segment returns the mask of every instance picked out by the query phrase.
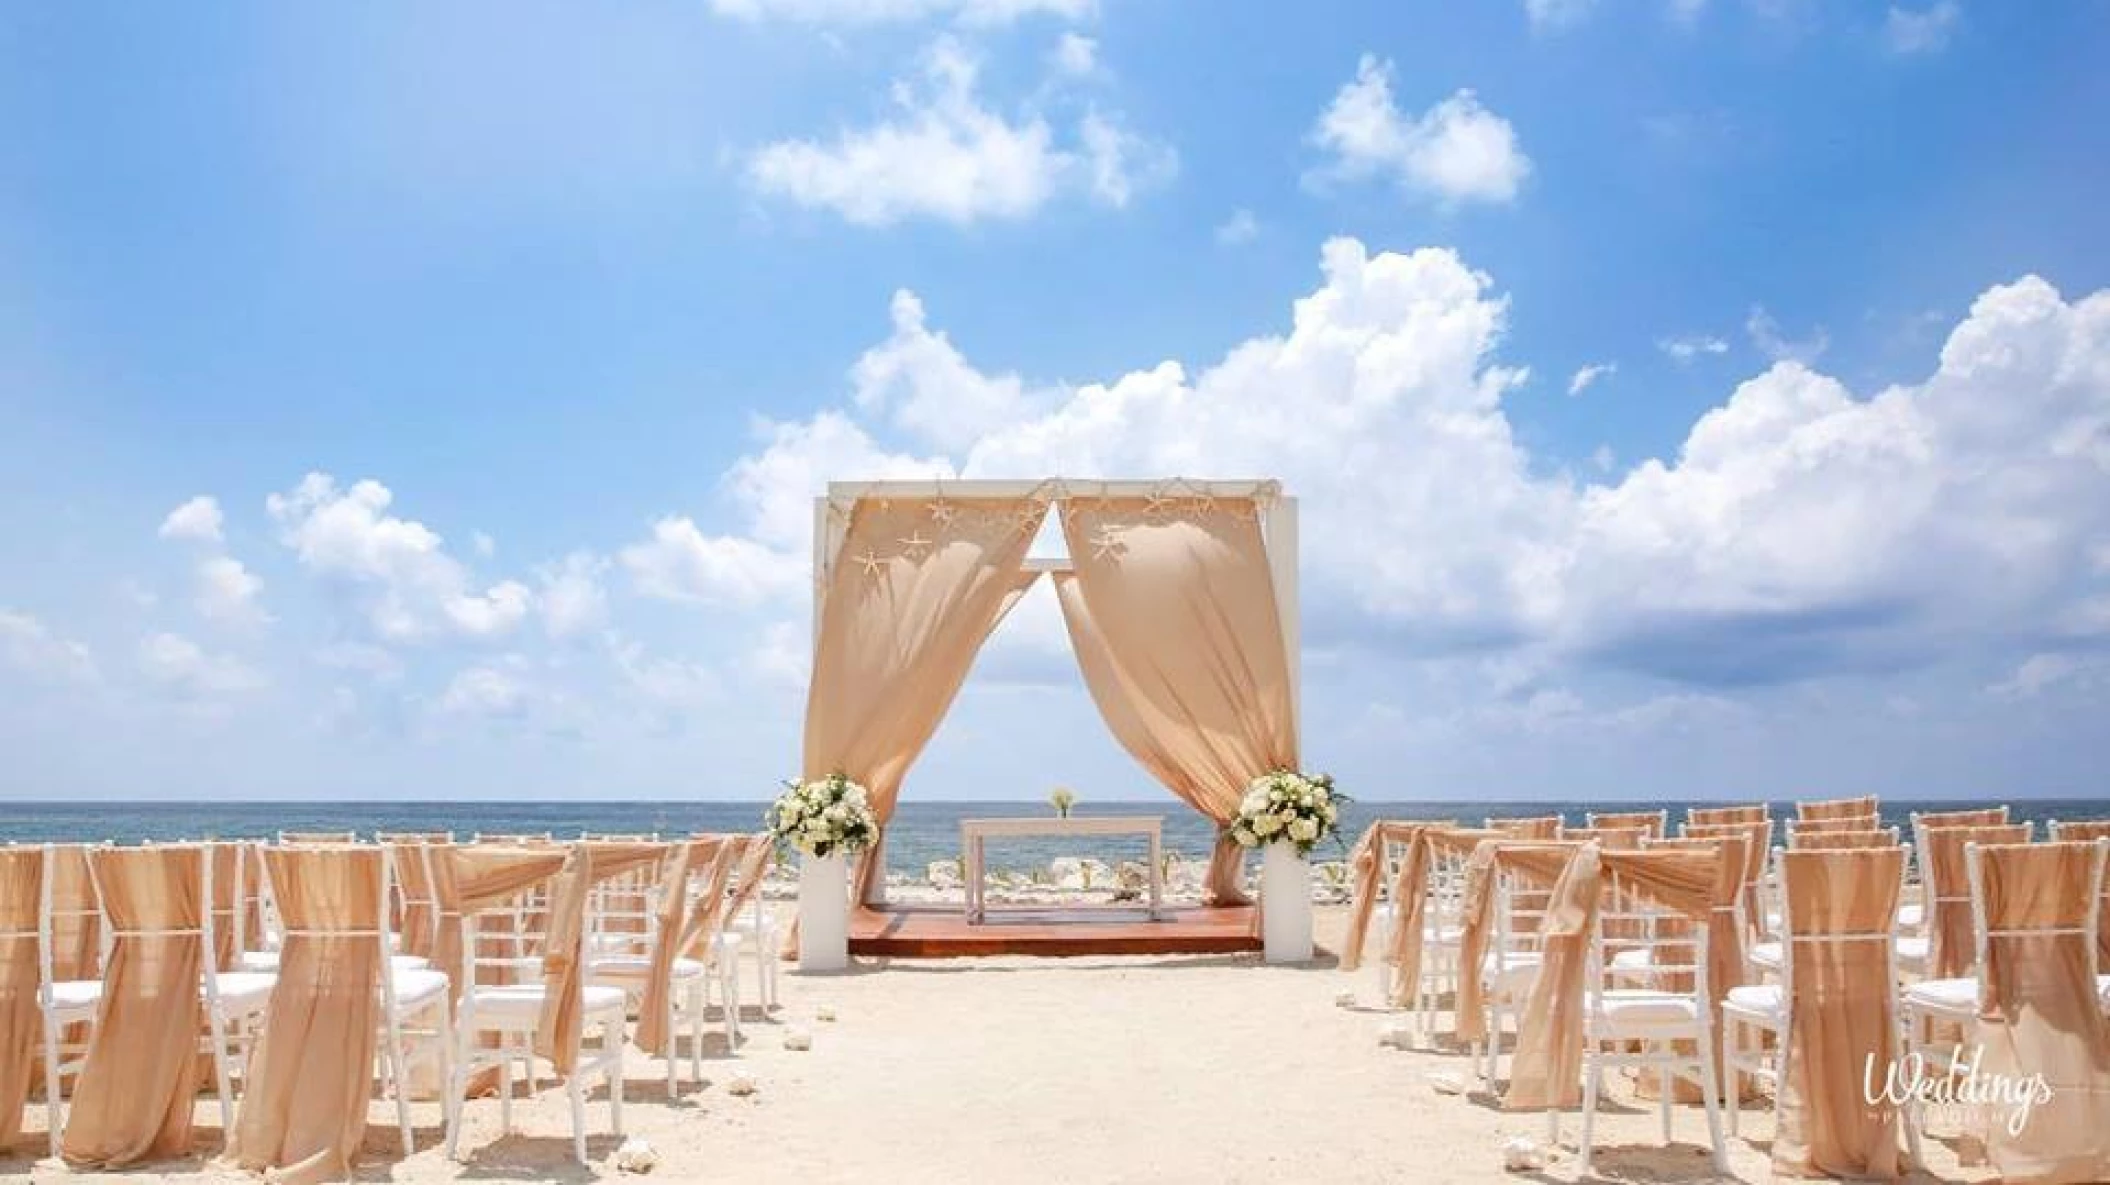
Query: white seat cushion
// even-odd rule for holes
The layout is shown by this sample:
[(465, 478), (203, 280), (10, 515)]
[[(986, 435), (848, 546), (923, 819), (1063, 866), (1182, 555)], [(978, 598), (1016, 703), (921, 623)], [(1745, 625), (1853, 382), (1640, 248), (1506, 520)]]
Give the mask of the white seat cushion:
[(2098, 986), (2104, 1009), (2110, 1012), (2110, 974), (2098, 976)]
[(1894, 944), (1896, 960), (1902, 966), (1920, 966), (1926, 962), (1929, 952), (1929, 941), (1927, 937), (1919, 935), (1909, 935), (1896, 938)]
[(449, 977), (443, 972), (428, 968), (397, 968), (392, 971), (392, 987), (399, 1008), (408, 1009), (420, 1006), (439, 996), (443, 996), (449, 988)]
[(1650, 951), (1646, 948), (1633, 948), (1617, 952), (1610, 961), (1610, 968), (1616, 974), (1638, 975), (1650, 967)]
[(1753, 944), (1748, 953), (1749, 961), (1759, 967), (1778, 971), (1783, 965), (1783, 943), (1769, 940)]
[(231, 971), (217, 974), (215, 985), (221, 1012), (226, 1015), (259, 1011), (266, 1005), (277, 978), (273, 972)]
[(1978, 993), (1978, 980), (1969, 977), (1927, 980), (1912, 984), (1904, 989), (1902, 997), (1907, 1004), (1917, 1008), (1967, 1015), (1975, 1011)]
[[(509, 1019), (528, 1018), (530, 1022), (538, 1015), (546, 992), (545, 984), (523, 984), (519, 985), (487, 985), (475, 987), (471, 991), (476, 1011), (481, 1014), (502, 1016)], [(582, 989), (582, 1011), (590, 1013), (612, 1009), (618, 1011), (625, 1010), (626, 1000), (623, 989), (611, 985), (587, 983)]]
[(1488, 956), (1482, 967), (1482, 983), (1489, 991), (1500, 991), (1514, 994), (1528, 988), (1535, 979), (1543, 959), (1539, 952), (1508, 952), (1499, 964), (1494, 954)]
[(92, 1012), (97, 1006), (102, 995), (103, 985), (99, 980), (80, 981), (57, 981), (52, 984), (52, 1000), (54, 1011), (61, 1013), (82, 1012)]
[(1691, 997), (1675, 993), (1643, 989), (1613, 989), (1593, 996), (1589, 1003), (1590, 1010), (1613, 1022), (1661, 1022), (1694, 1021), (1698, 1018), (1698, 1003)]
[[(643, 955), (604, 955), (593, 959), (589, 966), (589, 974), (594, 977), (642, 980), (650, 976), (651, 958)], [(673, 962), (672, 979), (680, 980), (702, 975), (705, 966), (700, 961), (678, 956)]]
[(1916, 901), (1899, 905), (1897, 924), (1900, 929), (1918, 929), (1925, 920), (1924, 906)]
[[(1463, 935), (1463, 927), (1458, 925), (1439, 925), (1431, 918), (1425, 917), (1423, 931), (1424, 945), (1454, 946), (1459, 944)], [(1380, 935), (1389, 935), (1395, 924), (1396, 911), (1391, 904), (1381, 904), (1374, 909), (1371, 932)], [(746, 933), (753, 933), (753, 927), (736, 925), (729, 928)]]
[(1725, 997), (1726, 1004), (1743, 1011), (1778, 1016), (1783, 1011), (1783, 990), (1781, 984), (1752, 984), (1732, 987)]

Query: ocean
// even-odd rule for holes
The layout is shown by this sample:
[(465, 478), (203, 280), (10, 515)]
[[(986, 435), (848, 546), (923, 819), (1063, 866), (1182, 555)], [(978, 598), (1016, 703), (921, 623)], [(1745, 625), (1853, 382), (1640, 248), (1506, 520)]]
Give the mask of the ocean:
[[(567, 839), (584, 832), (674, 834), (759, 830), (765, 804), (758, 802), (634, 802), (518, 803), (460, 802), (0, 802), (0, 841), (116, 841), (273, 837), (278, 831), (453, 831), (459, 839), (485, 833), (548, 833)], [(930, 862), (958, 857), (958, 821), (970, 817), (1047, 815), (1052, 811), (1044, 802), (904, 802), (899, 805), (887, 834), (888, 871), (921, 878)], [(1320, 860), (1345, 858), (1347, 845), (1375, 818), (1447, 818), (1473, 824), (1488, 816), (1559, 814), (1579, 825), (1588, 813), (1670, 808), (1673, 821), (1682, 817), (1686, 802), (1355, 802), (1345, 807), (1340, 843), (1323, 845), (1314, 855)], [(1077, 840), (1023, 839), (990, 842), (991, 867), (1023, 870), (1043, 868), (1057, 856), (1093, 857), (1109, 862), (1141, 858), (1145, 847), (1139, 838), (1097, 837)], [(1169, 797), (1165, 802), (1080, 802), (1075, 815), (1162, 816), (1166, 851), (1205, 857), (1216, 831), (1210, 822)], [(2110, 798), (2011, 801), (2014, 819), (2042, 825), (2052, 819), (2110, 818)], [(1912, 811), (1952, 809), (1972, 803), (1903, 800), (1883, 803), (1884, 820), (1904, 827)], [(1793, 816), (1792, 803), (1775, 803), (1775, 818)]]

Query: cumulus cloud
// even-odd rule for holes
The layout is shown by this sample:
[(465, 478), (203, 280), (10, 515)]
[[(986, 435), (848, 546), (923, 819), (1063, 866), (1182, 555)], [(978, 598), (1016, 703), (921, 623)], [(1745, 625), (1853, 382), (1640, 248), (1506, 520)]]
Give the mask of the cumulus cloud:
[(189, 639), (175, 633), (163, 632), (146, 637), (140, 644), (138, 658), (140, 670), (148, 680), (180, 698), (193, 699), (208, 698), (255, 690), (267, 682), (261, 674), (231, 655), (207, 652)]
[(1566, 392), (1571, 396), (1577, 396), (1599, 381), (1616, 373), (1617, 363), (1607, 362), (1587, 364), (1579, 368), (1570, 379)]
[(2033, 699), (2060, 685), (2094, 686), (2110, 673), (2110, 663), (2101, 656), (2054, 652), (2033, 654), (2026, 659), (2006, 678), (1990, 686), (1987, 690), (1997, 697), (2012, 699)]
[(223, 515), (215, 497), (201, 494), (191, 498), (170, 511), (159, 527), (158, 533), (161, 538), (213, 543), (222, 541)]
[(788, 595), (804, 581), (803, 566), (797, 558), (740, 535), (705, 535), (689, 517), (666, 517), (655, 523), (649, 539), (623, 549), (620, 558), (640, 594), (648, 597), (707, 605), (754, 606), (776, 596)]
[(225, 555), (215, 555), (200, 561), (196, 574), (195, 609), (207, 621), (234, 626), (252, 626), (268, 620), (259, 603), (262, 581), (247, 569), (241, 561)]
[(1478, 202), (1508, 203), (1532, 170), (1510, 122), (1485, 108), (1472, 90), (1461, 89), (1418, 116), (1405, 115), (1394, 100), (1391, 63), (1365, 54), (1358, 64), (1356, 77), (1340, 89), (1309, 135), (1312, 143), (1328, 155), (1328, 164), (1310, 177), (1319, 182), (1389, 177), (1403, 189), (1451, 205)]
[[(2085, 608), (2110, 596), (2110, 577), (2098, 563), (2110, 523), (2110, 293), (2070, 303), (2035, 277), (1987, 290), (1951, 337), (1926, 381), (1862, 395), (1804, 364), (1782, 361), (1748, 379), (1694, 424), (1674, 456), (1640, 461), (1596, 483), (1552, 473), (1517, 442), (1502, 402), (1523, 372), (1499, 359), (1508, 306), (1489, 278), (1446, 249), (1376, 254), (1345, 238), (1325, 245), (1322, 284), (1296, 303), (1287, 332), (1251, 338), (1196, 372), (1173, 360), (1102, 381), (1051, 386), (1048, 403), (916, 467), (973, 477), (1270, 474), (1301, 494), (1309, 632), (1337, 629), (1342, 615), (1421, 651), (1532, 651), (1565, 661), (1714, 687), (1910, 665), (1948, 651), (1959, 631), (1987, 642), (2060, 623), (2070, 638), (2110, 630)], [(802, 425), (778, 426), (772, 444), (735, 467), (734, 484), (776, 491), (753, 505), (779, 504), (769, 545), (803, 570), (811, 497), (839, 469), (809, 463), (815, 438), (851, 442), (863, 459), (883, 454), (862, 427), (831, 410)], [(1698, 338), (1692, 355), (1724, 352), (1720, 339)]]
[(480, 665), (466, 668), (452, 677), (436, 704), (436, 710), (443, 715), (491, 718), (516, 718), (525, 714), (532, 694), (527, 684), (515, 672), (496, 666)]
[(1728, 343), (1724, 339), (1710, 334), (1689, 334), (1658, 339), (1656, 345), (1659, 350), (1677, 362), (1685, 363), (1706, 355), (1721, 355), (1728, 351)]
[(862, 354), (850, 371), (854, 401), (862, 411), (885, 414), (893, 423), (923, 441), (947, 449), (964, 448), (985, 433), (1025, 416), (1032, 402), (1018, 376), (1011, 374), (985, 375), (973, 369), (945, 334), (928, 329), (924, 307), (914, 292), (897, 290), (891, 301), (892, 332), (888, 339)]
[(937, 18), (955, 18), (969, 25), (999, 25), (1037, 14), (1072, 20), (1087, 18), (1096, 10), (1096, 0), (709, 0), (711, 9), (719, 15), (752, 21), (779, 20), (818, 26), (867, 26), (916, 22)]
[(883, 226), (918, 217), (963, 224), (1026, 218), (1063, 194), (1079, 194), (1116, 209), (1127, 205), (1137, 193), (1165, 182), (1177, 169), (1173, 151), (1126, 129), (1117, 116), (1088, 111), (1067, 138), (1042, 114), (1032, 108), (1008, 115), (980, 94), (980, 60), (956, 39), (942, 36), (927, 49), (918, 76), (896, 82), (892, 90), (893, 115), (867, 127), (842, 130), (832, 140), (788, 139), (763, 146), (747, 160), (746, 181), (757, 193), (808, 208), (831, 211), (854, 225)]
[(601, 578), (610, 565), (606, 559), (588, 552), (573, 552), (555, 565), (546, 566), (539, 571), (540, 591), (535, 598), (545, 630), (552, 638), (565, 639), (604, 627), (608, 618), (608, 599)]
[(528, 615), (532, 602), (530, 589), (516, 581), (503, 581), (481, 590), (473, 588), (467, 568), (446, 551), (442, 537), (421, 523), (388, 513), (394, 494), (384, 485), (368, 478), (342, 490), (330, 474), (309, 473), (293, 490), (267, 497), (267, 511), (278, 526), (282, 542), (293, 550), (303, 567), (354, 592), (375, 634), (390, 642), (418, 641), (447, 636), (488, 639), (510, 634)]
[(1525, 0), (1525, 9), (1530, 25), (1534, 32), (1558, 31), (1578, 24), (1588, 17), (1595, 6), (1595, 0)]
[(1946, 48), (1962, 16), (1961, 7), (1957, 0), (1940, 0), (1922, 10), (1893, 5), (1888, 8), (1884, 29), (1885, 43), (1892, 53), (1903, 56), (1937, 53)]
[(1066, 32), (1061, 35), (1051, 56), (1052, 65), (1061, 73), (1074, 76), (1089, 76), (1097, 70), (1097, 43), (1094, 39), (1072, 32)]
[(99, 682), (99, 670), (88, 648), (80, 642), (56, 636), (39, 618), (27, 613), (0, 607), (0, 666), (39, 682), (63, 685), (83, 685)]

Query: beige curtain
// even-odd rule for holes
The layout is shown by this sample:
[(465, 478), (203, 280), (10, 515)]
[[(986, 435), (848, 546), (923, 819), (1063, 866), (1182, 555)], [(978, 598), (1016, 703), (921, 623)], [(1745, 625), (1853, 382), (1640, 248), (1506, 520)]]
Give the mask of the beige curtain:
[[(75, 1090), (62, 1143), (64, 1160), (74, 1168), (121, 1168), (144, 1161), (182, 1156), (189, 1151), (203, 1009), (199, 987), (205, 959), (202, 930), (207, 908), (203, 896), (204, 849), (188, 845), (147, 848), (95, 848), (88, 851), (113, 937), (91, 1044)], [(148, 929), (180, 932), (150, 936), (139, 932)]]
[(0, 1153), (11, 1147), (20, 1133), (23, 1111), (41, 1054), (39, 918), (46, 869), (43, 848), (31, 846), (0, 848)]
[[(1221, 826), (1232, 820), (1249, 781), (1271, 770), (1298, 768), (1297, 731), (1287, 654), (1269, 561), (1254, 504), (1250, 499), (1182, 500), (1117, 498), (1071, 500), (1062, 511), (1065, 542), (1074, 567), (1056, 585), (1068, 631), (1094, 701), (1121, 745), (1177, 797)], [(1214, 848), (1204, 898), (1212, 905), (1244, 905), (1243, 852), (1224, 835)]]
[[(863, 499), (857, 502), (826, 579), (807, 705), (802, 769), (809, 780), (840, 772), (863, 785), (882, 828), (891, 815), (903, 778), (947, 712), (985, 639), (1030, 585), (1034, 575), (1020, 568), (1047, 509), (1036, 499)], [(878, 846), (860, 862), (859, 899), (871, 899), (882, 881)]]
[(1976, 1038), (1985, 1054), (1981, 1070), (1992, 1081), (2021, 1082), (2041, 1073), (2049, 1094), (2026, 1113), (1989, 1114), (1985, 1134), (1986, 1148), (2003, 1181), (2013, 1183), (2074, 1183), (2110, 1180), (2110, 1031), (2099, 1001), (2094, 962), (2083, 932), (2095, 886), (2093, 843), (2053, 843), (2030, 846), (1981, 847), (1981, 877), (1988, 934)]
[(2027, 824), (1995, 825), (1922, 829), (1923, 848), (1919, 856), (1925, 884), (1929, 949), (1925, 975), (1936, 980), (1970, 975), (1977, 957), (1971, 897), (1964, 851), (1967, 844), (2021, 844), (2029, 842), (2032, 828)]
[[(1823, 1176), (1892, 1179), (1899, 1175), (1899, 1112), (1880, 1092), (1871, 1104), (1863, 1077), (1872, 1067), (1879, 1086), (1896, 1055), (1896, 1000), (1889, 959), (1903, 869), (1904, 849), (1790, 851), (1782, 854), (1782, 879), (1792, 927), (1794, 981), (1772, 1160), (1776, 1174), (1795, 1177)], [(1825, 936), (1845, 937), (1847, 941), (1807, 941)]]
[(1879, 813), (1878, 796), (1870, 795), (1860, 797), (1800, 802), (1796, 804), (1798, 818), (1805, 822), (1809, 821), (1874, 816)]
[(273, 1180), (294, 1183), (343, 1180), (351, 1172), (366, 1125), (379, 1017), (378, 991), (384, 968), (383, 852), (379, 847), (289, 846), (266, 849), (264, 856), (286, 936), (264, 1026), (252, 1055), (227, 1158), (244, 1169), (271, 1172)]

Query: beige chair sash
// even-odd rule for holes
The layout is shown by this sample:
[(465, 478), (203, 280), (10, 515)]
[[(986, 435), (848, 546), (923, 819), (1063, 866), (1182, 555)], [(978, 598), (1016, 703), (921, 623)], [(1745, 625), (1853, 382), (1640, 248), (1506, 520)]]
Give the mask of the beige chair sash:
[(23, 1113), (41, 1053), (42, 1016), (40, 1002), (39, 914), (42, 906), (46, 865), (44, 849), (36, 846), (0, 847), (0, 1153), (11, 1147), (20, 1133)]
[(2028, 823), (1921, 829), (1920, 866), (1925, 885), (1928, 945), (1927, 978), (1955, 978), (1971, 974), (1977, 954), (1965, 849), (1968, 844), (2026, 844), (2032, 831)]
[(1879, 802), (1875, 795), (1850, 798), (1797, 802), (1797, 818), (1803, 822), (1849, 818), (1871, 817), (1879, 814)]

